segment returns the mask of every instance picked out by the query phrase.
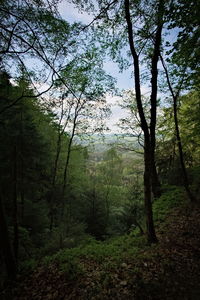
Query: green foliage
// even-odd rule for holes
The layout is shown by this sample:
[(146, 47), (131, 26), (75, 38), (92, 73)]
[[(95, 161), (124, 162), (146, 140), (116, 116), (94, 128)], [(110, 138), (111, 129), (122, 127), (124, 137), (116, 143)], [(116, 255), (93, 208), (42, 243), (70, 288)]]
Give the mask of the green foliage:
[(189, 93), (185, 95), (180, 98), (179, 119), (180, 129), (183, 147), (185, 154), (185, 161), (187, 166), (194, 166), (199, 163), (200, 151), (200, 139), (199, 135), (200, 127), (200, 120), (199, 116), (200, 112), (200, 93), (195, 91)]
[[(126, 261), (129, 258), (136, 256), (140, 248), (144, 248), (146, 244), (145, 237), (134, 237), (129, 235), (125, 235), (120, 237), (116, 238), (103, 242), (98, 241), (94, 240), (87, 240), (86, 244), (80, 247), (76, 247), (71, 249), (67, 249), (61, 250), (53, 256), (48, 256), (43, 259), (43, 263), (47, 265), (56, 263), (62, 268), (66, 270), (71, 268), (78, 272), (79, 266), (81, 269), (81, 262), (85, 260), (102, 264), (102, 265), (105, 270), (116, 266), (120, 264), (123, 259)], [(69, 263), (72, 262), (72, 265)]]
[[(33, 97), (21, 99), (7, 111), (0, 116), (1, 120), (0, 139), (3, 146), (0, 151), (1, 165), (0, 164), (1, 184), (1, 190), (9, 227), (11, 230), (11, 245), (15, 238), (14, 231), (15, 219), (17, 219), (18, 231), (19, 251), (19, 265), (31, 257), (38, 257), (46, 253), (54, 253), (59, 250), (60, 246), (59, 239), (61, 227), (62, 228), (65, 247), (72, 247), (78, 245), (88, 237), (85, 231), (85, 226), (80, 217), (80, 211), (76, 212), (87, 180), (84, 179), (86, 154), (85, 149), (80, 146), (78, 150), (74, 151), (71, 158), (69, 186), (68, 187), (69, 194), (66, 200), (76, 199), (71, 207), (67, 206), (68, 211), (66, 214), (66, 225), (62, 224), (58, 227), (61, 208), (61, 203), (60, 199), (62, 194), (63, 159), (65, 162), (66, 152), (66, 148), (62, 146), (56, 185), (53, 191), (51, 184), (52, 172), (55, 154), (56, 152), (57, 128), (51, 115), (43, 112), (43, 109), (33, 94)], [(0, 109), (4, 108), (7, 104), (12, 104), (13, 99), (17, 98), (22, 93), (22, 87), (26, 89), (27, 93), (32, 94), (27, 82), (21, 80), (19, 86), (12, 86), (8, 80), (8, 76), (5, 74), (0, 77), (2, 83), (0, 92), (1, 100)], [(54, 208), (54, 228), (52, 235), (49, 230), (50, 218), (49, 212), (50, 204), (49, 199), (51, 194), (53, 198)], [(74, 218), (68, 219), (68, 215), (71, 208)], [(64, 144), (68, 141), (68, 137), (64, 135), (63, 140)], [(13, 201), (15, 201), (17, 210), (15, 210), (15, 206)], [(70, 230), (66, 231), (67, 226)]]
[(83, 271), (80, 264), (79, 263), (76, 256), (68, 250), (60, 250), (56, 255), (44, 257), (42, 263), (47, 266), (51, 264), (55, 264), (58, 265), (60, 271), (66, 274), (67, 279), (71, 279), (70, 280), (74, 279), (80, 275), (83, 274)]
[(173, 209), (174, 208), (178, 207), (185, 203), (185, 193), (183, 188), (174, 186), (166, 186), (161, 197), (158, 200), (157, 198), (153, 204), (153, 213), (155, 222), (160, 223), (160, 222), (164, 222), (167, 216)]
[(176, 67), (187, 68), (187, 74), (184, 75), (187, 77), (187, 88), (191, 86), (199, 89), (199, 76), (200, 68), (199, 64), (200, 58), (200, 54), (199, 47), (200, 49), (199, 38), (200, 34), (199, 23), (199, 10), (200, 6), (199, 1), (189, 1), (179, 0), (171, 4), (167, 13), (168, 25), (169, 29), (177, 29), (178, 35), (176, 41), (172, 44), (168, 53), (172, 63)]
[(31, 273), (32, 272), (36, 269), (38, 265), (38, 261), (34, 259), (29, 259), (27, 260), (26, 260), (20, 263), (19, 268), (19, 270), (22, 275), (26, 275)]
[[(176, 140), (174, 122), (172, 117), (173, 113), (171, 106), (163, 109), (162, 117), (158, 118), (158, 140), (156, 154), (158, 171), (162, 184), (169, 184), (182, 185), (183, 183), (182, 173), (180, 167), (178, 148)], [(179, 127), (183, 150), (183, 153), (186, 167), (190, 173), (192, 169), (199, 165), (199, 151), (200, 147), (199, 130), (200, 123), (199, 118), (200, 107), (199, 106), (199, 101), (200, 97), (198, 92), (193, 91), (183, 96), (179, 97), (178, 112)], [(191, 184), (194, 178), (193, 178), (189, 176), (189, 181)]]
[[(61, 271), (65, 273), (68, 279), (74, 279), (83, 273), (84, 259), (104, 265), (101, 280), (104, 286), (108, 286), (112, 280), (104, 271), (120, 264), (122, 260), (131, 259), (137, 256), (139, 249), (146, 249), (145, 236), (139, 236), (140, 223), (144, 224), (144, 215), (142, 181), (143, 163), (138, 156), (127, 149), (121, 154), (113, 143), (108, 150), (97, 155), (89, 153), (87, 147), (79, 144), (84, 133), (99, 131), (103, 128), (104, 117), (109, 115), (109, 108), (105, 104), (106, 93), (114, 91), (115, 80), (103, 70), (103, 59), (108, 54), (119, 64), (120, 71), (131, 65), (127, 51), (127, 29), (124, 22), (124, 7), (121, 2), (114, 2), (105, 9), (106, 1), (97, 1), (96, 5), (101, 11), (100, 17), (93, 20), (98, 23), (90, 29), (77, 23), (71, 25), (57, 14), (55, 1), (35, 1), (14, 3), (4, 0), (1, 4), (0, 14), (1, 20), (0, 33), (2, 38), (0, 49), (2, 66), (7, 70), (13, 62), (12, 72), (17, 72), (18, 80), (11, 84), (9, 75), (3, 71), (0, 75), (0, 161), (0, 186), (12, 245), (18, 237), (19, 244), (18, 251), (19, 268), (26, 272), (35, 268), (37, 259), (45, 255), (51, 255), (42, 260), (47, 264), (58, 264)], [(199, 71), (199, 33), (196, 1), (188, 2), (179, 0), (166, 6), (164, 13), (168, 29), (179, 28), (177, 42), (170, 46), (168, 61), (172, 64), (172, 74), (176, 86), (184, 74), (183, 69), (188, 71), (185, 81), (195, 85)], [(163, 189), (163, 195), (153, 203), (154, 217), (157, 225), (164, 222), (170, 211), (184, 203), (184, 192), (177, 186), (182, 184), (173, 125), (171, 119), (172, 107), (164, 108), (162, 119), (159, 123), (156, 161), (162, 184), (174, 184)], [(200, 152), (199, 93), (196, 91), (179, 98), (179, 121), (186, 165), (189, 171), (189, 178), (195, 192), (199, 193), (199, 158)], [(157, 1), (136, 1), (135, 5), (129, 4), (134, 31), (136, 52), (140, 53), (141, 62), (147, 66), (143, 79), (149, 80), (149, 69), (157, 15)], [(122, 105), (128, 112), (130, 116), (121, 120), (121, 126), (127, 134), (141, 137), (135, 95), (130, 91), (126, 91)], [(33, 74), (34, 82), (41, 81), (50, 84), (51, 73), (53, 85), (52, 94), (48, 94), (50, 102), (45, 99), (45, 105), (35, 95), (28, 78)], [(144, 111), (148, 124), (150, 118), (149, 97), (142, 97)], [(33, 59), (39, 70), (32, 72), (26, 66), (26, 62)], [(121, 146), (136, 145), (136, 139), (125, 139)], [(84, 5), (94, 8), (90, 1), (75, 1), (84, 9)], [(140, 153), (144, 152), (139, 145), (133, 149)], [(44, 79), (50, 69), (49, 79)]]
[(77, 277), (81, 275), (82, 276), (84, 275), (83, 271), (81, 267), (77, 262), (76, 260), (71, 260), (71, 257), (68, 261), (64, 261), (60, 267), (60, 270), (64, 273), (65, 273), (68, 280), (72, 280), (77, 278)]
[[(51, 143), (47, 135), (43, 136), (42, 128), (50, 128), (51, 118), (44, 115), (41, 110), (33, 94), (33, 98), (26, 98), (19, 101), (6, 112), (0, 115), (2, 125), (0, 131), (0, 140), (3, 146), (0, 151), (1, 166), (0, 167), (1, 181), (1, 191), (7, 215), (8, 215), (9, 225), (13, 225), (12, 215), (14, 214), (14, 209), (13, 205), (14, 197), (18, 207), (18, 214), (19, 224), (33, 236), (40, 235), (44, 230), (44, 228), (47, 223), (47, 219), (45, 215), (46, 209), (46, 205), (44, 198), (48, 184), (48, 180), (50, 169), (47, 167), (51, 160)], [(21, 85), (14, 87), (8, 81), (7, 85), (1, 86), (0, 96), (1, 98), (1, 108), (13, 103), (11, 102), (20, 95), (22, 91)], [(32, 92), (25, 81), (26, 91)]]

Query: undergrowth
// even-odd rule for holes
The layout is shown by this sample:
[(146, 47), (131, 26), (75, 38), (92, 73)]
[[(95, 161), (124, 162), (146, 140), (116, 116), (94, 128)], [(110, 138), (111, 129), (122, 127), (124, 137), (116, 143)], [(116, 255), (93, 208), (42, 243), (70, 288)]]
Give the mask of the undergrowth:
[(173, 209), (181, 206), (185, 203), (186, 198), (184, 189), (181, 187), (169, 186), (167, 186), (163, 188), (163, 193), (160, 198), (155, 200), (153, 204), (153, 211), (154, 221), (156, 225), (160, 225), (160, 223), (165, 222), (167, 216), (171, 213)]
[[(101, 264), (101, 268), (105, 270), (116, 266), (127, 260), (137, 257), (146, 255), (144, 250), (151, 246), (147, 245), (145, 236), (138, 236), (137, 229), (131, 232), (131, 233), (102, 242), (91, 239), (88, 245), (81, 246), (74, 248), (61, 250), (54, 255), (43, 257), (42, 264), (48, 265), (54, 263), (58, 265), (60, 270), (67, 273), (72, 277), (75, 277), (84, 272), (84, 269), (81, 262), (85, 260)], [(154, 219), (157, 227), (162, 224), (173, 209), (183, 204), (185, 198), (183, 189), (171, 186), (170, 187), (166, 187), (161, 197), (153, 202), (153, 209)], [(140, 253), (142, 248), (143, 255)]]
[[(69, 249), (63, 249), (53, 255), (44, 257), (40, 263), (41, 264), (47, 267), (55, 263), (59, 270), (67, 274), (68, 278), (73, 279), (84, 273), (83, 261), (85, 261), (98, 264), (104, 271), (114, 268), (131, 259), (141, 257), (146, 258), (145, 255), (148, 255), (146, 250), (150, 247), (156, 247), (156, 245), (151, 246), (147, 244), (145, 235), (141, 236), (138, 235), (138, 230), (136, 229), (129, 234), (118, 237), (112, 238), (106, 241), (97, 241), (91, 237), (89, 244)], [(165, 222), (166, 218), (174, 208), (183, 205), (185, 198), (184, 192), (182, 188), (176, 188), (172, 186), (165, 187), (165, 189), (161, 197), (153, 202), (153, 212), (156, 228), (162, 227)], [(31, 264), (25, 265), (25, 269), (34, 268), (36, 264), (33, 260)]]

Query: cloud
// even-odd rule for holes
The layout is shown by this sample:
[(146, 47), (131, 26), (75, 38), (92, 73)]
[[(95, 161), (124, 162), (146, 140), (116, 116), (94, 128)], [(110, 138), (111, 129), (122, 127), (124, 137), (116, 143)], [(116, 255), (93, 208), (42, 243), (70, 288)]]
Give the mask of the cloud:
[(93, 16), (90, 15), (85, 12), (79, 12), (79, 11), (73, 4), (68, 2), (69, 1), (61, 1), (63, 2), (59, 3), (58, 8), (59, 12), (62, 17), (62, 18), (71, 23), (76, 22), (89, 23), (93, 20)]
[[(106, 99), (107, 103), (111, 105), (111, 116), (107, 121), (107, 126), (110, 128), (111, 132), (115, 133), (120, 131), (120, 128), (116, 125), (119, 121), (122, 118), (126, 118), (128, 115), (128, 111), (125, 109), (123, 109), (117, 104), (123, 100), (120, 97), (116, 96), (112, 96), (108, 94), (106, 97)], [(150, 93), (150, 91), (149, 87), (144, 85), (145, 86), (141, 86), (141, 91), (144, 96), (149, 97)]]
[(119, 127), (116, 125), (119, 121), (120, 118), (124, 118), (127, 116), (127, 112), (121, 108), (118, 104), (120, 97), (116, 96), (107, 95), (106, 97), (107, 103), (111, 105), (111, 113), (112, 113), (110, 117), (107, 121), (107, 125), (113, 134), (119, 131)]

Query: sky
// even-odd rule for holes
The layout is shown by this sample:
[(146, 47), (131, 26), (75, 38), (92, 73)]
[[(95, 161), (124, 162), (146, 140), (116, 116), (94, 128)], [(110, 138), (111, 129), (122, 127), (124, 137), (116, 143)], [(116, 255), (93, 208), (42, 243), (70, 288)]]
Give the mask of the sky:
[[(134, 88), (134, 79), (132, 75), (133, 70), (132, 66), (128, 69), (121, 73), (117, 64), (107, 58), (106, 57), (104, 64), (104, 68), (106, 72), (116, 78), (117, 82), (116, 87), (121, 90), (126, 90)], [(63, 0), (59, 5), (59, 12), (62, 18), (66, 20), (70, 23), (72, 23), (76, 21), (84, 23), (86, 25), (92, 21), (94, 17), (85, 12), (79, 12), (77, 8), (75, 8), (73, 4), (69, 3), (67, 0)], [(115, 96), (107, 95), (107, 101), (111, 106), (111, 110), (112, 112), (110, 120), (107, 121), (107, 125), (110, 129), (112, 133), (116, 133), (120, 132), (119, 127), (115, 125), (118, 123), (120, 118), (124, 118), (128, 115), (126, 111), (121, 109), (117, 103), (119, 102), (119, 97)], [(167, 36), (167, 40), (172, 43), (176, 40), (178, 32), (177, 30), (172, 30), (172, 32)], [(141, 86), (141, 91), (143, 95), (149, 95), (149, 89), (147, 85)], [(158, 92), (158, 97), (162, 99), (163, 94)], [(161, 63), (159, 63), (159, 67), (161, 67)]]
[[(80, 13), (77, 8), (74, 7), (74, 5), (64, 0), (58, 5), (59, 12), (63, 19), (67, 20), (68, 22), (73, 23), (74, 21), (78, 21), (82, 22), (87, 25), (88, 24), (93, 20), (93, 16), (90, 15), (84, 12)], [(117, 65), (118, 64), (111, 61), (106, 60), (104, 64), (104, 68), (106, 71), (117, 79), (117, 87), (121, 89), (129, 89), (133, 87), (133, 79), (131, 76), (132, 70), (128, 70), (122, 73), (120, 73)]]
[[(122, 73), (119, 72), (119, 69), (117, 63), (115, 63), (106, 59), (104, 63), (104, 68), (106, 72), (116, 78), (117, 82), (116, 86), (121, 90), (122, 89), (132, 89), (133, 87), (133, 79), (131, 75), (132, 74), (132, 70), (131, 69), (127, 70)], [(72, 23), (75, 21), (79, 21), (87, 25), (88, 24), (93, 20), (93, 17), (85, 12), (81, 13), (74, 6), (74, 5), (65, 0), (60, 3), (58, 8), (60, 13), (61, 17), (70, 23)], [(117, 133), (120, 129), (114, 124), (118, 123), (120, 118), (125, 118), (127, 114), (124, 109), (123, 111), (117, 103), (119, 101), (119, 97), (115, 96), (107, 95), (107, 101), (111, 106), (111, 111), (112, 113), (110, 118), (107, 122), (107, 125), (110, 129), (112, 133)]]

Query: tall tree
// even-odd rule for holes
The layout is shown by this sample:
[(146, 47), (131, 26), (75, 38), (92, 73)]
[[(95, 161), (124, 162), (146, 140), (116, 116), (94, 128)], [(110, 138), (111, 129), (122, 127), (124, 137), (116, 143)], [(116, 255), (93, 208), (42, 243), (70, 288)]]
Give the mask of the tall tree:
[[(190, 190), (192, 189), (191, 182), (190, 171), (197, 166), (198, 169), (199, 143), (199, 137), (198, 133), (200, 124), (198, 115), (199, 115), (199, 92), (191, 92), (187, 94), (178, 98), (177, 112), (178, 116), (179, 126), (179, 133), (181, 138), (181, 142), (185, 167), (187, 172), (187, 178)], [(159, 127), (158, 132), (159, 138), (157, 151), (158, 157), (159, 172), (162, 178), (163, 182), (170, 184), (180, 184), (185, 185), (185, 180), (183, 172), (180, 163), (179, 149), (178, 147), (176, 135), (175, 124), (173, 118), (173, 112), (174, 108), (170, 106), (171, 107), (164, 108), (161, 115), (159, 119)]]
[(150, 242), (156, 242), (157, 240), (154, 228), (152, 210), (152, 204), (151, 193), (156, 185), (157, 177), (155, 170), (155, 135), (156, 119), (157, 97), (157, 88), (158, 66), (158, 62), (160, 50), (161, 42), (161, 37), (163, 25), (164, 1), (160, 1), (155, 3), (157, 5), (156, 22), (155, 34), (153, 38), (153, 51), (151, 57), (151, 95), (150, 100), (151, 106), (150, 129), (147, 122), (142, 104), (141, 94), (140, 75), (139, 57), (135, 47), (134, 38), (133, 28), (132, 23), (130, 12), (130, 5), (129, 0), (125, 0), (124, 4), (125, 6), (125, 10), (128, 34), (129, 43), (131, 52), (133, 58), (134, 70), (135, 86), (135, 90), (137, 105), (141, 123), (141, 127), (144, 133), (144, 162), (145, 166), (144, 177), (144, 191), (145, 203), (146, 221), (148, 240)]
[[(58, 12), (57, 7), (58, 1), (34, 1), (14, 2), (2, 1), (0, 5), (0, 14), (1, 18), (0, 31), (1, 38), (0, 49), (0, 57), (1, 67), (12, 72), (12, 77), (18, 77), (18, 67), (21, 66), (26, 70), (33, 87), (37, 91), (38, 87), (45, 83), (47, 86), (46, 92), (53, 86), (55, 78), (60, 78), (67, 89), (73, 94), (73, 91), (64, 78), (61, 78), (60, 72), (62, 68), (70, 63), (78, 54), (77, 53), (82, 51), (82, 47), (87, 39), (82, 35), (80, 25), (76, 23), (71, 25), (66, 21), (62, 20)], [(13, 105), (25, 96), (23, 92), (21, 96), (13, 100)], [(10, 69), (10, 64), (13, 67)]]
[(7, 270), (8, 278), (12, 280), (16, 278), (17, 270), (15, 258), (13, 252), (12, 246), (11, 246), (7, 223), (5, 214), (2, 200), (2, 196), (0, 194), (0, 230), (1, 236), (0, 234), (1, 246), (1, 250), (5, 259), (6, 268)]
[[(46, 186), (48, 185), (49, 168), (47, 162), (51, 161), (51, 147), (47, 134), (46, 138), (38, 128), (43, 124), (43, 129), (48, 127), (47, 117), (42, 112), (32, 90), (28, 87), (28, 82), (23, 79), (15, 86), (11, 85), (7, 79), (7, 85), (4, 78), (5, 72), (1, 77), (0, 96), (1, 100), (0, 109), (11, 102), (21, 94), (21, 90), (26, 90), (30, 96), (31, 93), (33, 98), (23, 99), (0, 116), (1, 125), (0, 132), (0, 139), (2, 146), (0, 152), (1, 165), (0, 167), (1, 181), (0, 179), (2, 203), (5, 208), (5, 215), (7, 216), (8, 226), (13, 231), (12, 238), (13, 250), (15, 257), (15, 262), (18, 263), (19, 250), (22, 246), (20, 239), (20, 228), (31, 228), (35, 226), (26, 215), (30, 205), (39, 207), (40, 198), (44, 199)], [(49, 146), (48, 153), (48, 158), (45, 154), (47, 150), (47, 142)]]
[(199, 89), (199, 46), (199, 39), (200, 35), (199, 24), (199, 2), (193, 1), (188, 2), (181, 0), (171, 2), (166, 13), (167, 25), (167, 29), (177, 31), (177, 38), (174, 43), (167, 41), (167, 47), (162, 50), (162, 54), (160, 55), (163, 67), (166, 77), (167, 84), (173, 101), (173, 112), (176, 137), (179, 153), (180, 164), (182, 171), (184, 186), (189, 199), (195, 202), (195, 198), (191, 191), (185, 162), (184, 153), (179, 122), (179, 115), (178, 115), (180, 96), (185, 89)]
[(65, 202), (67, 186), (69, 179), (69, 174), (68, 173), (70, 162), (71, 153), (75, 138), (83, 138), (96, 132), (102, 131), (105, 127), (104, 123), (105, 119), (109, 114), (109, 109), (106, 103), (105, 97), (107, 92), (111, 91), (114, 87), (114, 82), (111, 76), (107, 75), (101, 66), (102, 64), (102, 57), (93, 47), (89, 53), (86, 48), (86, 52), (82, 54), (79, 58), (75, 60), (69, 65), (64, 68), (61, 73), (63, 78), (67, 79), (68, 83), (73, 91), (74, 92), (69, 92), (64, 85), (62, 80), (58, 79), (56, 82), (57, 88), (56, 92), (60, 91), (62, 100), (61, 105), (61, 114), (64, 126), (62, 133), (66, 130), (69, 138), (66, 147), (66, 158), (64, 163), (63, 178), (62, 197), (61, 222), (62, 224), (65, 210)]
[(182, 83), (184, 79), (185, 75), (185, 71), (182, 75), (183, 76), (181, 81), (178, 85), (177, 91), (175, 92), (173, 88), (170, 80), (170, 76), (167, 67), (161, 55), (161, 59), (166, 76), (169, 89), (170, 90), (173, 101), (173, 113), (175, 128), (176, 138), (178, 146), (179, 154), (180, 164), (182, 171), (184, 185), (187, 195), (191, 202), (195, 202), (195, 198), (191, 191), (189, 184), (188, 176), (185, 164), (181, 137), (178, 116), (178, 105), (179, 95), (182, 87)]
[[(130, 66), (130, 57), (124, 59), (123, 51), (127, 51), (127, 44), (133, 60), (134, 72), (135, 94), (140, 121), (144, 136), (144, 160), (145, 166), (144, 179), (145, 201), (146, 213), (147, 233), (149, 242), (156, 242), (156, 237), (153, 223), (152, 208), (152, 192), (157, 196), (159, 195), (157, 174), (155, 166), (155, 134), (156, 122), (158, 74), (158, 62), (161, 44), (162, 31), (164, 20), (164, 1), (138, 1), (131, 3), (127, 0), (122, 2), (114, 1), (108, 3), (107, 1), (98, 1), (99, 14), (95, 16), (93, 20), (89, 25), (94, 27), (97, 20), (100, 24), (96, 27), (100, 29), (99, 40), (104, 49), (108, 48), (108, 51), (112, 58), (119, 63), (120, 68), (123, 70), (126, 66)], [(142, 78), (140, 61), (146, 60), (150, 66), (148, 76), (150, 76), (151, 95), (149, 100), (150, 104), (150, 125), (147, 121), (144, 111), (141, 94), (141, 82)], [(93, 1), (90, 1), (85, 5), (89, 11), (94, 9)], [(133, 22), (135, 27), (133, 28)]]
[(174, 40), (169, 39), (165, 48), (166, 52), (165, 54), (168, 58), (168, 62), (171, 62), (177, 69), (181, 68), (186, 70), (187, 78), (185, 78), (186, 85), (182, 86), (187, 89), (191, 87), (191, 86), (195, 89), (199, 89), (200, 62), (200, 54), (199, 50), (200, 46), (200, 38), (199, 40), (200, 32), (200, 18), (199, 14), (200, 6), (200, 2), (195, 0), (189, 1), (181, 0), (176, 1), (171, 1), (166, 14), (167, 24), (167, 28), (169, 31), (172, 30), (177, 33), (177, 38)]

